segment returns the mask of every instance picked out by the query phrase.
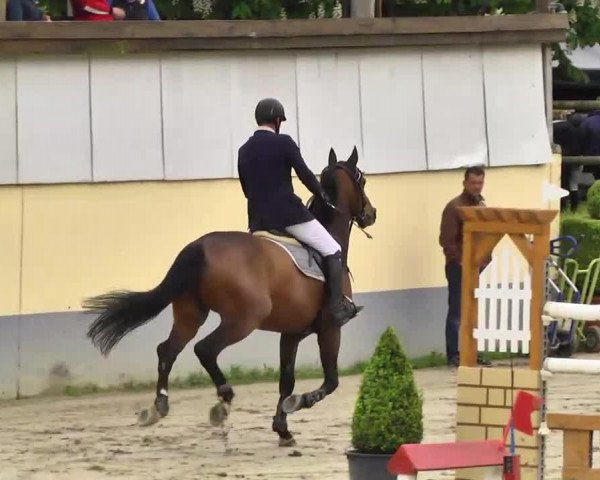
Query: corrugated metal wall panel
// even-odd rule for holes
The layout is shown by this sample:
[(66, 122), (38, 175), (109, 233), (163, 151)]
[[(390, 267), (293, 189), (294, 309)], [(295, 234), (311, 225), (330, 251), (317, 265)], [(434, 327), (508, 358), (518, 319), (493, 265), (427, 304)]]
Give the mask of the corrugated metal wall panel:
[[(363, 169), (370, 174), (459, 168), (480, 162), (494, 166), (548, 162), (551, 155), (544, 111), (541, 48), (535, 44), (516, 48), (465, 46), (444, 47), (265, 52), (200, 52), (112, 57), (93, 55), (90, 61), (84, 56), (24, 57), (17, 62), (17, 122), (12, 126), (10, 108), (2, 111), (4, 156), (0, 168), (0, 182), (15, 182), (14, 164), (18, 164), (19, 182), (69, 182), (220, 178), (237, 177), (237, 150), (255, 130), (254, 108), (260, 97), (275, 96), (285, 105), (288, 120), (281, 130), (296, 140), (308, 165), (318, 174), (326, 164), (330, 147), (334, 147), (340, 159), (346, 158), (356, 144)], [(0, 77), (9, 86), (3, 90), (1, 103), (11, 106), (10, 62), (3, 64)], [(10, 146), (13, 133), (18, 131), (19, 141), (17, 152)]]
[(14, 59), (7, 58), (5, 59), (0, 59), (0, 184), (14, 184), (17, 180), (17, 152), (16, 131), (17, 127), (16, 118), (16, 63)]
[(93, 145), (93, 163), (94, 181), (155, 180), (164, 178), (162, 144), (160, 67), (158, 55), (110, 58), (93, 56), (91, 60), (91, 101)]
[(20, 183), (43, 183), (86, 182), (91, 180), (91, 170), (90, 166), (91, 150), (89, 115), (89, 68), (87, 56), (56, 56), (30, 56), (19, 59), (17, 63), (17, 114), (18, 136), (18, 177)]

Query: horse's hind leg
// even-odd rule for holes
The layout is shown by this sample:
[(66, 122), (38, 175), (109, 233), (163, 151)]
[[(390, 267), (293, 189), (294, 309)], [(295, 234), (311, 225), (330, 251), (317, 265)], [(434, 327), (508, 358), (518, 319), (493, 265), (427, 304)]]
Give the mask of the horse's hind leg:
[[(227, 381), (217, 362), (218, 355), (227, 347), (242, 340), (250, 334), (255, 328), (253, 322), (243, 321), (231, 321), (222, 316), (221, 323), (216, 329), (203, 339), (196, 343), (194, 350), (201, 364), (208, 373), (217, 389), (217, 394), (220, 400), (229, 406), (234, 396), (233, 390)], [(222, 409), (223, 405), (219, 402), (211, 411), (211, 423), (216, 426), (222, 424), (229, 411)]]
[(174, 320), (172, 329), (168, 338), (157, 346), (158, 364), (158, 379), (156, 387), (156, 396), (153, 407), (149, 410), (145, 410), (140, 413), (139, 423), (145, 426), (156, 422), (159, 418), (167, 415), (169, 411), (168, 392), (168, 381), (170, 372), (179, 354), (183, 349), (194, 337), (208, 316), (208, 311), (200, 307), (193, 296), (185, 296), (173, 301), (173, 312)]
[(299, 395), (292, 395), (286, 398), (282, 405), (283, 411), (289, 414), (304, 408), (309, 408), (333, 392), (338, 386), (339, 382), (337, 366), (337, 361), (340, 344), (340, 338), (341, 332), (340, 328), (329, 326), (318, 332), (318, 341), (322, 366), (324, 374), (324, 383), (316, 390)]
[(280, 446), (294, 446), (295, 442), (293, 435), (289, 432), (286, 418), (287, 414), (283, 411), (282, 406), (283, 400), (292, 394), (295, 384), (295, 363), (299, 342), (303, 337), (284, 334), (282, 334), (280, 340), (280, 369), (279, 390), (280, 396), (278, 401), (276, 413), (273, 419), (272, 430), (278, 434), (280, 438), (279, 443)]

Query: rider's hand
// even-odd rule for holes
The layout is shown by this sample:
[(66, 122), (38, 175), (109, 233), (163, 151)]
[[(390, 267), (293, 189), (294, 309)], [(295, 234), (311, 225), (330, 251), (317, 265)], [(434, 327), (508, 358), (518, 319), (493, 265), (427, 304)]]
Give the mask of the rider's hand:
[(323, 190), (321, 192), (321, 197), (324, 202), (329, 205), (333, 205), (333, 201), (332, 200), (327, 193)]
[(126, 16), (125, 10), (121, 8), (117, 7), (113, 7), (111, 11), (112, 15), (115, 20), (124, 20)]

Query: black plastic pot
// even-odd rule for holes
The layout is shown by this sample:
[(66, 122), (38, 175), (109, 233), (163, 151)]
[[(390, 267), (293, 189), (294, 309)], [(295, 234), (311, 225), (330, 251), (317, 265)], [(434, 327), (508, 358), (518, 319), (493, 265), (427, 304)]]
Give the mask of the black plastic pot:
[(371, 454), (363, 453), (353, 450), (347, 450), (346, 454), (349, 466), (349, 476), (350, 480), (396, 480), (397, 476), (388, 473), (387, 464), (394, 454)]

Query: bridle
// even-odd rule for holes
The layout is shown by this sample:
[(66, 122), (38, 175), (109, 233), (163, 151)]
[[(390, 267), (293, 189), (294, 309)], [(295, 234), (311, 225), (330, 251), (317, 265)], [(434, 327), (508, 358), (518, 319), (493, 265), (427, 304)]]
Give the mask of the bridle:
[(351, 218), (349, 228), (351, 229), (354, 223), (369, 239), (373, 239), (371, 235), (363, 229), (360, 225), (365, 223), (366, 214), (365, 210), (367, 203), (363, 185), (361, 185), (361, 180), (363, 177), (363, 173), (356, 166), (354, 173), (350, 168), (345, 165), (337, 162), (332, 168), (338, 168), (344, 170), (352, 180), (354, 187), (358, 190), (360, 201), (360, 213), (357, 215), (353, 215), (326, 201), (326, 205), (336, 211)]

